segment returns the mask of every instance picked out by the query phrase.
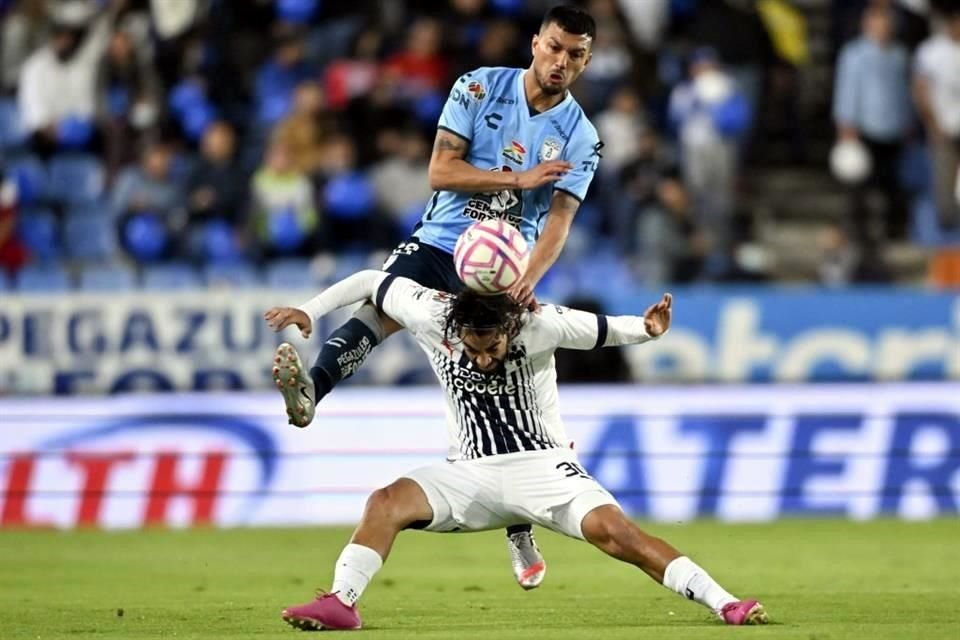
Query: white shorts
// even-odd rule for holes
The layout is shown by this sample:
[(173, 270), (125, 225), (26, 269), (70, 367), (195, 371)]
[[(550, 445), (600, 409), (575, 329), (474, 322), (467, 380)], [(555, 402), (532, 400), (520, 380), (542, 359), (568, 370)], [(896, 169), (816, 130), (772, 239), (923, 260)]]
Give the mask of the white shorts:
[(403, 476), (414, 481), (422, 488), (433, 511), (433, 518), (426, 530), (438, 532), (464, 532), (497, 529), (512, 525), (528, 523), (539, 525), (575, 538), (582, 539), (581, 522), (590, 511), (602, 505), (619, 505), (612, 495), (584, 471), (573, 451), (566, 449), (553, 449), (544, 451), (524, 452), (491, 456), (478, 459), (447, 462), (419, 468)]

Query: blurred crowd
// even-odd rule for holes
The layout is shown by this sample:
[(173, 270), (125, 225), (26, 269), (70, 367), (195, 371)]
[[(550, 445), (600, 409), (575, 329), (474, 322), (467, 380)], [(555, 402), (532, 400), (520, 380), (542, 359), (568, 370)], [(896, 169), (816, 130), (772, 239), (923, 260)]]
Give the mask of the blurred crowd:
[[(34, 289), (192, 286), (219, 279), (282, 285), (373, 264), (411, 231), (431, 194), (425, 177), (438, 116), (454, 78), (473, 67), (529, 65), (530, 40), (551, 0), (0, 0), (0, 288)], [(584, 0), (599, 27), (592, 61), (573, 91), (605, 141), (602, 163), (560, 265), (547, 278), (561, 290), (577, 279), (638, 282), (763, 281), (767, 276), (751, 257), (752, 233), (742, 196), (750, 187), (750, 166), (765, 162), (762, 146), (773, 138), (786, 141), (791, 163), (810, 162), (803, 121), (797, 114), (798, 72), (810, 59), (802, 4), (779, 0)], [(833, 170), (851, 189), (851, 227), (837, 229), (838, 257), (825, 262), (823, 281), (856, 280), (857, 267), (884, 238), (905, 236), (911, 188), (947, 231), (957, 225), (957, 155), (960, 144), (960, 14), (934, 2), (834, 2), (833, 39), (838, 57), (834, 116), (840, 141)], [(931, 145), (935, 188), (901, 168), (908, 141), (924, 134)], [(946, 17), (946, 30), (931, 36), (930, 10)], [(911, 77), (919, 78), (919, 111), (910, 98)]]

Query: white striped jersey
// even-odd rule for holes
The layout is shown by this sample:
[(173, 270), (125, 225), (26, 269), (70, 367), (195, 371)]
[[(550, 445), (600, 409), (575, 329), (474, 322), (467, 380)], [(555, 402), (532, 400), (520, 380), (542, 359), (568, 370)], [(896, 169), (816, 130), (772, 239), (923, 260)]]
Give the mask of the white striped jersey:
[[(447, 341), (444, 337), (445, 314), (452, 298), (450, 294), (426, 288), (406, 278), (388, 275), (376, 287), (375, 301), (378, 308), (405, 327), (428, 355), (431, 365), (445, 391), (450, 459), (469, 459), (516, 452), (570, 447), (559, 413), (554, 353), (557, 348), (590, 349), (607, 345), (642, 342), (648, 339), (641, 318), (628, 317), (612, 318), (554, 305), (541, 305), (541, 311), (527, 314), (519, 335), (511, 340), (504, 365), (496, 372), (486, 373), (476, 368), (463, 351), (459, 341)], [(614, 341), (608, 340), (608, 320), (626, 321), (630, 329)]]

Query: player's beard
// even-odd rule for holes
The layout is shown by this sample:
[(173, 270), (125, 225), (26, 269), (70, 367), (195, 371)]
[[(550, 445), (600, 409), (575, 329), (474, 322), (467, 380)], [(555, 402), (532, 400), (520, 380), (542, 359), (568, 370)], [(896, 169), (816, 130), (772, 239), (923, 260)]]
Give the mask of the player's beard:
[[(539, 72), (535, 72), (535, 77), (540, 88), (545, 94), (553, 96), (554, 95), (559, 95), (565, 92), (568, 86), (562, 85), (550, 84), (548, 80), (541, 76)], [(549, 72), (546, 76), (549, 77)]]

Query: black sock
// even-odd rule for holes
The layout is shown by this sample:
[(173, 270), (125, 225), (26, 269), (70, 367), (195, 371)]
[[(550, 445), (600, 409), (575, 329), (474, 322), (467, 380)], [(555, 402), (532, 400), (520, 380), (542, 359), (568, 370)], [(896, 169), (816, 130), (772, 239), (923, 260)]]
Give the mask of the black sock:
[(528, 524), (522, 524), (518, 525), (514, 525), (506, 527), (507, 534), (508, 536), (517, 533), (528, 532), (532, 532), (532, 525)]
[(350, 377), (362, 364), (371, 351), (379, 342), (375, 333), (359, 319), (352, 318), (331, 334), (324, 344), (310, 373), (315, 385), (316, 403), (328, 393), (342, 380)]

